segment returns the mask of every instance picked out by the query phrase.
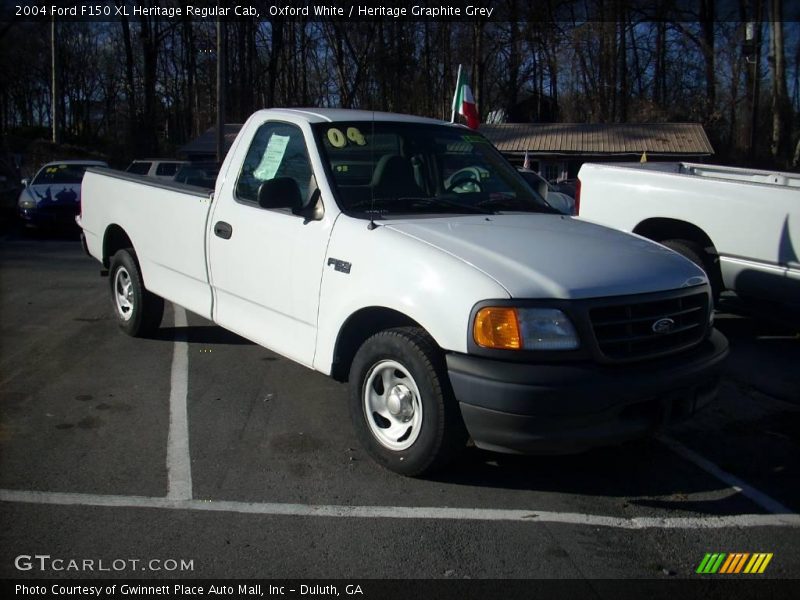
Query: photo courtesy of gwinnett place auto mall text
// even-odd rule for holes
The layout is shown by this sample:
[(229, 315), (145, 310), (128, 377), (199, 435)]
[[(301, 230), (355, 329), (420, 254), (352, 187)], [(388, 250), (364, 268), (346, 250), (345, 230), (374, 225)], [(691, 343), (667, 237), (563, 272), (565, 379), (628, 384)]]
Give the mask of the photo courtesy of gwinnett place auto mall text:
[(275, 600), (789, 599), (797, 597), (800, 553), (800, 3), (785, 0), (0, 0), (0, 582), (3, 599), (257, 598)]

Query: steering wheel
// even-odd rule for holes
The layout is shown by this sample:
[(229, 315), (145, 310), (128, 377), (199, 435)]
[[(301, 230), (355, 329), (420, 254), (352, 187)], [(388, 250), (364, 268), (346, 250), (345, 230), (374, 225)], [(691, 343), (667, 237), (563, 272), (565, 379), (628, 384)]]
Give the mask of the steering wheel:
[(455, 174), (450, 178), (450, 184), (446, 187), (445, 192), (449, 193), (455, 191), (455, 189), (468, 183), (472, 183), (476, 187), (478, 192), (482, 191), (480, 180), (474, 172), (470, 170), (465, 170)]

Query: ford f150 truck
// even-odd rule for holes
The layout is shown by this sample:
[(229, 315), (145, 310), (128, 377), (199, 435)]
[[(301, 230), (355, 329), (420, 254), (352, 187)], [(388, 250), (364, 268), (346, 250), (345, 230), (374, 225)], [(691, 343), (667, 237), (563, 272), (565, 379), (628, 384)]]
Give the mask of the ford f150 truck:
[(418, 475), (446, 464), (471, 438), (478, 447), (505, 452), (567, 452), (641, 436), (674, 419), (688, 416), (715, 396), (727, 342), (713, 327), (708, 279), (696, 265), (666, 248), (634, 236), (558, 214), (522, 178), (485, 138), (463, 127), (423, 118), (360, 111), (272, 109), (256, 112), (243, 127), (223, 162), (214, 191), (97, 168), (86, 173), (81, 220), (87, 251), (107, 269), (114, 312), (123, 331), (135, 336), (147, 335), (160, 325), (164, 298), (310, 368), (349, 383), (349, 410), (357, 437), (377, 462), (401, 474)]
[(800, 305), (800, 175), (796, 174), (690, 163), (643, 163), (614, 165), (586, 164), (580, 170), (580, 216), (592, 221), (644, 236), (679, 252), (703, 268), (709, 276), (715, 297), (727, 288), (744, 297), (777, 302), (789, 307), (797, 316)]

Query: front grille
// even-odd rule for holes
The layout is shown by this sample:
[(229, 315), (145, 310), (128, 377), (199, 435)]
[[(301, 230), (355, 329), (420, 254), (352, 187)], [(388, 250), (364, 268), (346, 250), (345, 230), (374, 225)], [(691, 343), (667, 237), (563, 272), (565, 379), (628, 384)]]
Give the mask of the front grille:
[(593, 330), (601, 353), (608, 359), (616, 361), (627, 361), (645, 359), (672, 353), (693, 346), (702, 340), (707, 330), (708, 316), (708, 297), (706, 293), (695, 293), (676, 297), (638, 301), (619, 299), (618, 303), (591, 308), (589, 312)]

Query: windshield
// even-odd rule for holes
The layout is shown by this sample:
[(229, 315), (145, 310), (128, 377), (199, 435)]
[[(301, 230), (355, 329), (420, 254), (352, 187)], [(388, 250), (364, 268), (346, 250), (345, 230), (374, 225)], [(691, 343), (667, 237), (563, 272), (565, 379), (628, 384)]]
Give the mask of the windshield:
[(493, 214), (497, 212), (555, 212), (519, 175), (516, 171), (483, 136), (459, 127), (413, 123), (361, 122), (316, 124), (315, 131), (323, 160), (327, 163), (338, 201), (345, 212), (365, 218), (385, 218), (413, 213), (442, 214)]
[(55, 164), (44, 167), (36, 176), (31, 185), (73, 184), (81, 184), (85, 170), (92, 165), (80, 164)]

